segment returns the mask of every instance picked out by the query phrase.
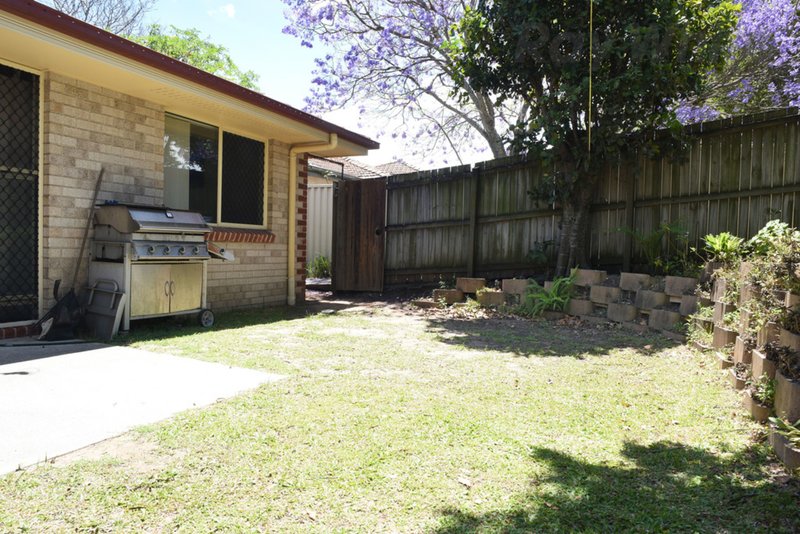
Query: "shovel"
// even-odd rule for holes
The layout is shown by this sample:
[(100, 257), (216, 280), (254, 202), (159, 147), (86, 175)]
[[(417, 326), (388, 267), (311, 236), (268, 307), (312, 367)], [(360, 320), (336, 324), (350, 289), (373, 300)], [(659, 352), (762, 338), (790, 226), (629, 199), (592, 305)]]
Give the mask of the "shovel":
[(63, 297), (59, 296), (61, 280), (57, 280), (54, 285), (54, 297), (57, 303), (34, 325), (41, 328), (41, 333), (38, 339), (49, 341), (70, 339), (74, 337), (76, 329), (80, 322), (82, 314), (81, 306), (76, 294), (75, 289), (80, 272), (90, 229), (92, 224), (94, 209), (100, 190), (105, 169), (101, 167), (96, 183), (92, 200), (89, 209), (89, 214), (83, 237), (79, 254), (73, 275), (71, 287)]

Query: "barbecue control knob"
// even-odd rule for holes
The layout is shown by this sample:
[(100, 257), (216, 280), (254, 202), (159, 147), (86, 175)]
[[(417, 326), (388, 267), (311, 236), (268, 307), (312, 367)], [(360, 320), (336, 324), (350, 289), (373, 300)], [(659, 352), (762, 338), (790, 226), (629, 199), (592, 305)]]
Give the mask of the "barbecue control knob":
[(164, 246), (164, 253), (165, 255), (169, 255), (170, 253), (170, 247), (168, 246)]
[(198, 255), (200, 251), (199, 247), (198, 246), (194, 246), (192, 251), (193, 255)]
[(181, 246), (178, 250), (178, 255), (182, 255), (181, 256), (185, 254), (185, 247)]
[(154, 246), (149, 246), (147, 250), (148, 255), (152, 255), (154, 254), (156, 249), (155, 248)]

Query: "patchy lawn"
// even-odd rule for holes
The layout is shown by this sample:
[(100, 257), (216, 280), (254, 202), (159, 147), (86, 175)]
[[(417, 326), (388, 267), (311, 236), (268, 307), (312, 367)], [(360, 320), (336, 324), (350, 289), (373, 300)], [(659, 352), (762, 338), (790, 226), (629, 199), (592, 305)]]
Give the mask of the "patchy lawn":
[(366, 306), (307, 316), (281, 311), (224, 315), (212, 332), (190, 328), (142, 329), (130, 340), (133, 346), (285, 374), (287, 379), (202, 410), (192, 411), (103, 445), (103, 454), (82, 453), (73, 458), (0, 478), (0, 530), (7, 531), (335, 531), (469, 532), (476, 531), (797, 531), (800, 527), (800, 486), (772, 463), (758, 426), (743, 418), (739, 398), (710, 359), (661, 339), (608, 327), (572, 326), (510, 319), (466, 320), (401, 311), (389, 306)]

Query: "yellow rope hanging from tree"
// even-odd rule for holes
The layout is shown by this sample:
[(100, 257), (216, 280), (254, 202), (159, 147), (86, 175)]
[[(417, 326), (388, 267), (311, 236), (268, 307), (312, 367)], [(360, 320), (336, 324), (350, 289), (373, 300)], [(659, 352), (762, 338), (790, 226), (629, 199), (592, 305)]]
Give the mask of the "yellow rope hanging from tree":
[(593, 72), (593, 0), (589, 0), (590, 5), (589, 36), (589, 90), (588, 113), (588, 142), (589, 158), (591, 158), (592, 130), (592, 108), (593, 86), (593, 80), (592, 76)]

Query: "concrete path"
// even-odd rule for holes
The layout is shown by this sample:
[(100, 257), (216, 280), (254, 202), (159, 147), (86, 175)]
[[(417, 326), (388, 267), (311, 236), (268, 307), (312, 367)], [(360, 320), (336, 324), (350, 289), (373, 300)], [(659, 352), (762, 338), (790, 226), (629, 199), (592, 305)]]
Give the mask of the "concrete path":
[(156, 422), (187, 409), (204, 406), (268, 382), (279, 380), (280, 376), (256, 371), (121, 347), (113, 347), (97, 344), (0, 347), (0, 474), (37, 463), (121, 434), (136, 426)]

